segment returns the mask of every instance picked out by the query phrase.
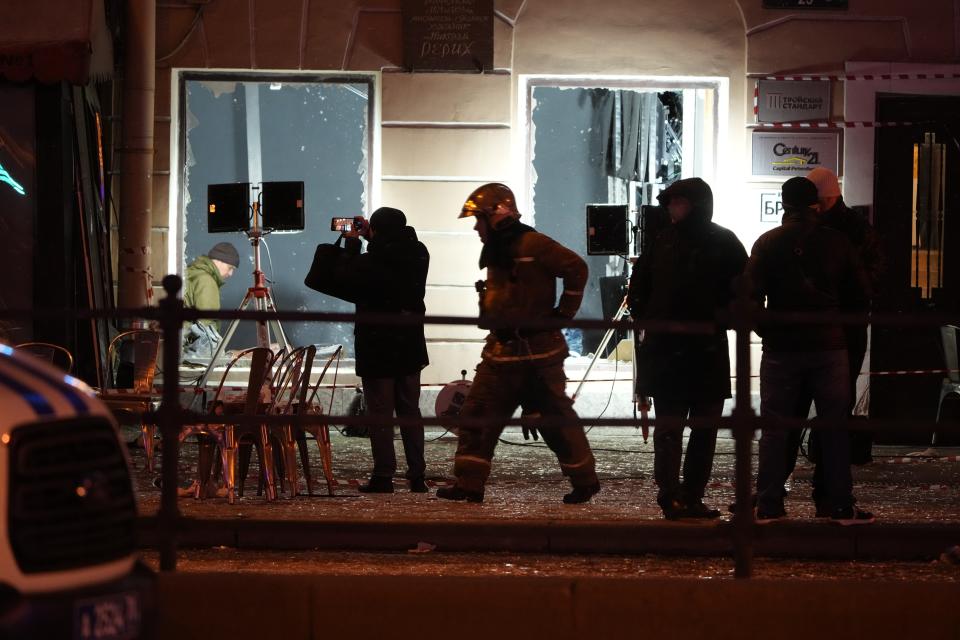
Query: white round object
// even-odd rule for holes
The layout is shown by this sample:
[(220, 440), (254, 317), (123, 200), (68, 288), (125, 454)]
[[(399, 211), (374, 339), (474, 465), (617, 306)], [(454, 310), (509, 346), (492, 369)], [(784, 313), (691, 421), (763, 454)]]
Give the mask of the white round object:
[(445, 385), (440, 391), (437, 396), (435, 404), (435, 414), (438, 418), (442, 418), (446, 416), (458, 416), (469, 392), (471, 385), (471, 381), (461, 379), (453, 381)]

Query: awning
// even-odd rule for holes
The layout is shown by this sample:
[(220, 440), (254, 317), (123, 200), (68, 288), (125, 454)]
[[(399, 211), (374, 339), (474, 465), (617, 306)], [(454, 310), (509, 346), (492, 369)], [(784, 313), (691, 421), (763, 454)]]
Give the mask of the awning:
[(105, 19), (103, 0), (25, 0), (5, 4), (0, 21), (0, 75), (12, 81), (26, 81), (33, 78), (44, 83), (64, 81), (79, 85), (86, 84), (89, 78), (104, 79), (112, 74), (112, 45)]

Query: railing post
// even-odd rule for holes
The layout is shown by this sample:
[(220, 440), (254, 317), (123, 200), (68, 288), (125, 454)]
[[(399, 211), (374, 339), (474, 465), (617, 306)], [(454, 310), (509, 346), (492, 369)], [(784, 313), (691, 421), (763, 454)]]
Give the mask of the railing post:
[(744, 275), (736, 280), (736, 298), (731, 305), (731, 325), (736, 331), (736, 390), (733, 414), (733, 429), (735, 441), (735, 501), (734, 538), (735, 578), (750, 578), (752, 573), (754, 519), (752, 501), (752, 445), (754, 434), (754, 413), (751, 400), (751, 365), (750, 338), (754, 325), (754, 304), (751, 297), (751, 286), (748, 276)]
[(162, 461), (161, 474), (162, 482), (161, 501), (158, 520), (160, 541), (160, 567), (162, 571), (175, 571), (176, 564), (178, 520), (180, 516), (177, 503), (179, 440), (182, 413), (179, 396), (179, 373), (180, 343), (183, 303), (179, 297), (182, 281), (177, 275), (168, 275), (162, 281), (167, 296), (159, 302), (161, 327), (163, 338), (163, 380), (162, 401), (159, 412), (160, 422)]

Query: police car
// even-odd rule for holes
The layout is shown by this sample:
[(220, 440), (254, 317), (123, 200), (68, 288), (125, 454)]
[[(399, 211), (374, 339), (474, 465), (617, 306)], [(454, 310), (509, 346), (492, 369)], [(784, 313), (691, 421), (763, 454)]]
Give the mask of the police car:
[(155, 580), (152, 572), (136, 560), (136, 505), (128, 457), (112, 415), (85, 384), (30, 356), (0, 343), (0, 638), (72, 638), (76, 640), (113, 640), (152, 637)]

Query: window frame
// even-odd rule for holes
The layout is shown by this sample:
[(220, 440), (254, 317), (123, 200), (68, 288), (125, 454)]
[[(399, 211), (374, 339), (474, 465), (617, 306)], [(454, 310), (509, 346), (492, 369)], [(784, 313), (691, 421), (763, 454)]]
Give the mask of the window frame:
[[(522, 165), (516, 168), (514, 175), (521, 176), (521, 188), (526, 210), (535, 213), (533, 206), (534, 181), (533, 176), (534, 139), (533, 116), (533, 92), (538, 87), (591, 89), (601, 88), (625, 90), (656, 91), (683, 91), (684, 103), (688, 101), (686, 90), (704, 90), (713, 92), (711, 115), (713, 119), (712, 135), (712, 151), (707, 158), (699, 157), (694, 158), (693, 166), (702, 166), (710, 169), (703, 177), (709, 181), (718, 175), (718, 160), (726, 151), (726, 114), (729, 95), (729, 79), (725, 77), (668, 76), (549, 75), (520, 75), (518, 114), (522, 114), (520, 121), (521, 131), (517, 141), (524, 147), (515, 156)], [(702, 130), (695, 132), (694, 153), (702, 154)], [(698, 111), (694, 114), (696, 122), (701, 123), (705, 113)], [(699, 106), (702, 94), (697, 93), (695, 103)], [(683, 128), (687, 129), (686, 113)]]
[(364, 187), (364, 212), (367, 216), (380, 198), (381, 166), (381, 74), (372, 72), (314, 71), (310, 72), (180, 68), (171, 71), (171, 99), (172, 113), (170, 131), (170, 168), (168, 218), (167, 272), (180, 274), (184, 272), (185, 230), (185, 202), (187, 131), (186, 82), (191, 81), (234, 82), (254, 82), (267, 84), (276, 82), (330, 84), (366, 84), (368, 93), (367, 106), (367, 168)]

